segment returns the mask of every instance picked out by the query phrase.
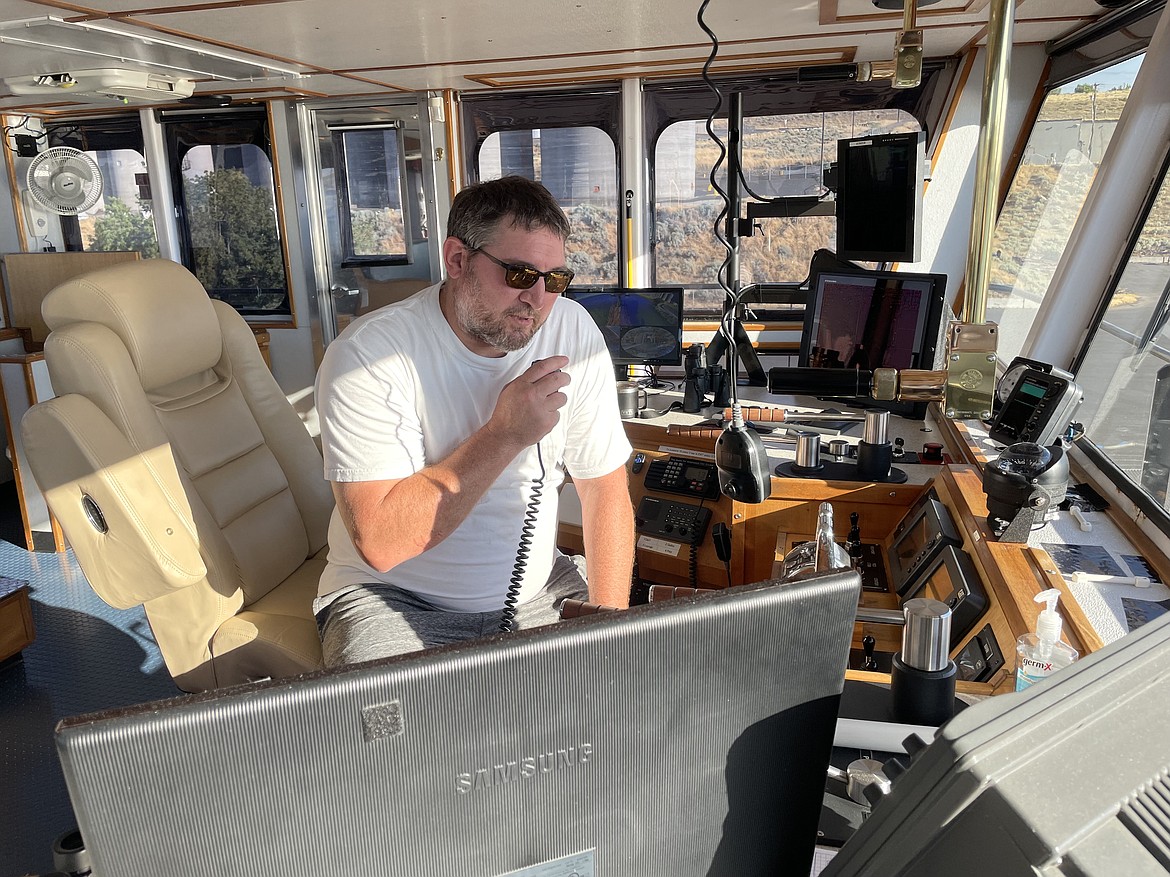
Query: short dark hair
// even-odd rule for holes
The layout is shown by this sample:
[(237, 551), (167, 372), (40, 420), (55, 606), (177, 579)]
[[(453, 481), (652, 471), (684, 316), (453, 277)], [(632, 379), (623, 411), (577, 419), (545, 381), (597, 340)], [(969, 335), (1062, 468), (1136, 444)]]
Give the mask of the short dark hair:
[(514, 175), (474, 184), (463, 189), (454, 198), (448, 220), (447, 235), (461, 240), (468, 247), (474, 249), (490, 243), (498, 228), (505, 222), (529, 230), (548, 229), (566, 241), (572, 232), (567, 217), (549, 191), (542, 184)]

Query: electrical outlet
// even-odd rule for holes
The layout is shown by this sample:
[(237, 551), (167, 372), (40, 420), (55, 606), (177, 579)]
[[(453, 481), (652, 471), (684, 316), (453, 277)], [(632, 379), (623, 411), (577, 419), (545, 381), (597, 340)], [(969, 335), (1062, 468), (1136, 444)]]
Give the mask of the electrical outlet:
[(30, 135), (16, 134), (14, 137), (16, 145), (16, 152), (19, 157), (34, 157), (38, 154), (37, 137)]

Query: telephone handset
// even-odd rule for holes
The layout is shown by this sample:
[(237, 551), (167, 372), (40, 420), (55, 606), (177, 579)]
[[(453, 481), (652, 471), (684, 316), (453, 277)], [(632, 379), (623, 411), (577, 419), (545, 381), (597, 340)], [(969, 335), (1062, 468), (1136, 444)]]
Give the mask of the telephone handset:
[(662, 492), (674, 493), (704, 499), (714, 499), (719, 495), (718, 470), (714, 463), (687, 458), (668, 457), (654, 460), (647, 469), (644, 482), (646, 489)]

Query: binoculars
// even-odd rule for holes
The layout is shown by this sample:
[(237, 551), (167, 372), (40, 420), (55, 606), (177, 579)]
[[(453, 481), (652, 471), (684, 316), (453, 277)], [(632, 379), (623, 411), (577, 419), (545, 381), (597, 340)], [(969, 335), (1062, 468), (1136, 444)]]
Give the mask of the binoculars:
[(706, 403), (707, 394), (712, 394), (713, 398), (710, 404), (720, 408), (730, 406), (729, 389), (726, 370), (718, 363), (708, 365), (704, 345), (696, 342), (688, 348), (684, 358), (685, 380), (682, 410), (687, 413), (698, 413)]

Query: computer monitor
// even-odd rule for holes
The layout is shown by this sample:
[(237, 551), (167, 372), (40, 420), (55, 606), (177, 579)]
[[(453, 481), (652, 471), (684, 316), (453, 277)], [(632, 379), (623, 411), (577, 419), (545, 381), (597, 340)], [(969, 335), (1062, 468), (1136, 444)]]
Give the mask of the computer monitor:
[[(911, 369), (934, 369), (942, 335), (942, 319), (945, 308), (946, 275), (864, 270), (825, 270), (812, 275), (798, 360), (798, 367), (840, 368), (871, 370), (878, 368)], [(875, 402), (871, 400), (865, 404), (884, 407), (896, 413), (918, 418), (925, 417), (927, 402)]]
[(641, 289), (594, 287), (571, 287), (564, 295), (582, 305), (602, 331), (619, 379), (624, 379), (629, 365), (682, 365), (683, 288), (665, 287)]
[(96, 874), (143, 877), (180, 873), (188, 877), (319, 877), (324, 874), (449, 875), (488, 877), (547, 875), (744, 877), (809, 874), (860, 585), (859, 575), (847, 570), (792, 584), (769, 582), (583, 617), (544, 627), (355, 666), (64, 720), (57, 729), (57, 744), (74, 810)]
[(928, 747), (915, 755), (908, 771), (893, 781), (891, 793), (874, 807), (872, 814), (820, 875), (824, 877), (984, 877), (988, 875), (1076, 875), (1082, 877), (1170, 874), (1170, 780), (1170, 749), (1166, 741), (1170, 677), (1170, 613), (1021, 692), (993, 697), (967, 708), (946, 724)]
[(924, 180), (925, 134), (919, 131), (838, 140), (836, 207), (836, 253), (841, 258), (878, 262), (904, 261), (915, 262), (920, 258), (921, 218)]

